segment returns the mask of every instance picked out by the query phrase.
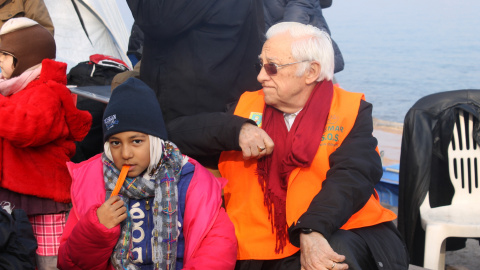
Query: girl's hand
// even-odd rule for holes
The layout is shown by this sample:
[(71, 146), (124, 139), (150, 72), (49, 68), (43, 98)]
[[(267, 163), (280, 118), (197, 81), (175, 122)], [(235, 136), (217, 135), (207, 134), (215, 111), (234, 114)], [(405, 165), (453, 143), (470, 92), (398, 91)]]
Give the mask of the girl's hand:
[(101, 205), (97, 210), (97, 216), (100, 223), (104, 225), (108, 230), (116, 226), (126, 219), (127, 215), (127, 209), (124, 205), (124, 203), (121, 198), (117, 195), (110, 198)]

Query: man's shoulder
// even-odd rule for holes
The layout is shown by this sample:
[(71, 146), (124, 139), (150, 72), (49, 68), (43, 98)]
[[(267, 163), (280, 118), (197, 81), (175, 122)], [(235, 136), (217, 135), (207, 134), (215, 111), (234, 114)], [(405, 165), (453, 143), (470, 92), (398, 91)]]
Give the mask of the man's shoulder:
[(364, 96), (364, 93), (360, 92), (354, 92), (346, 90), (338, 85), (334, 85), (333, 88), (334, 86), (334, 91), (341, 94), (347, 95), (360, 96)]
[(262, 96), (263, 98), (264, 94), (263, 89), (259, 89), (261, 90), (247, 91), (245, 91), (242, 95), (241, 97), (255, 97)]

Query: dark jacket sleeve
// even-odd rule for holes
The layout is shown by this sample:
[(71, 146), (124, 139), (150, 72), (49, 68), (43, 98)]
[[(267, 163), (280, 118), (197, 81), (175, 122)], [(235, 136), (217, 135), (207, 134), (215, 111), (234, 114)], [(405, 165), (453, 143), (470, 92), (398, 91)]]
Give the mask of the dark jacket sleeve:
[(285, 10), (283, 16), (283, 21), (288, 21), (299, 22), (305, 24), (310, 24), (312, 20), (311, 18), (315, 15), (315, 13), (319, 11), (321, 16), (321, 9), (316, 9), (316, 5), (318, 8), (318, 0), (291, 0), (286, 3)]
[(313, 199), (308, 209), (299, 219), (296, 225), (289, 228), (290, 240), (292, 244), (299, 246), (299, 234), (301, 228), (310, 228), (322, 234), (328, 240), (330, 236), (347, 222), (350, 217), (364, 206), (374, 191), (374, 185), (380, 181), (382, 174), (382, 169), (380, 157), (376, 150), (377, 144), (377, 139), (373, 136), (372, 105), (362, 100), (356, 121), (352, 129), (338, 149), (329, 156), (330, 167), (321, 190)]
[(166, 124), (170, 140), (175, 143), (184, 154), (191, 156), (200, 156), (218, 154), (223, 151), (236, 150), (240, 151), (239, 142), (239, 133), (243, 124), (251, 120), (226, 113), (207, 113), (190, 116), (180, 117), (173, 120)]
[(239, 135), (242, 125), (247, 122), (256, 125), (254, 121), (249, 119), (234, 115), (237, 102), (234, 102), (226, 106), (225, 112), (204, 113), (191, 116), (180, 117), (170, 121), (167, 124), (167, 128), (169, 139), (177, 145), (184, 155), (197, 157), (218, 155), (223, 151), (228, 151), (232, 150), (241, 151), (239, 144)]
[(319, 1), (322, 9), (325, 8), (327, 8), (331, 6), (332, 4), (332, 0), (321, 0)]

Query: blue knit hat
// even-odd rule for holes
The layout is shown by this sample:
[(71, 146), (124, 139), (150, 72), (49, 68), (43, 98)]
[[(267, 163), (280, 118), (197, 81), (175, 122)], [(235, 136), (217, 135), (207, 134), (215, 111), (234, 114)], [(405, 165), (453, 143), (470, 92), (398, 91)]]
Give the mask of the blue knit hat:
[(168, 139), (164, 121), (160, 106), (158, 102), (155, 94), (151, 88), (139, 79), (134, 78), (130, 78), (113, 91), (108, 104), (104, 112), (102, 127), (103, 127), (104, 141), (107, 141), (109, 137), (120, 132), (131, 131), (136, 131), (155, 136), (164, 140)]

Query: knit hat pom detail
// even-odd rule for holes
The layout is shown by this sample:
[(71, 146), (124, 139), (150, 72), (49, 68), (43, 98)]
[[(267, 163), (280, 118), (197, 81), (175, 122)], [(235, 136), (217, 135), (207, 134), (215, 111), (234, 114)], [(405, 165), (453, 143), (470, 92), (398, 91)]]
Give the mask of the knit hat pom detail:
[(38, 24), (37, 22), (31, 19), (24, 17), (18, 17), (20, 18), (11, 19), (6, 22), (5, 23), (0, 30), (0, 35), (1, 35), (16, 31), (20, 29), (27, 28)]

